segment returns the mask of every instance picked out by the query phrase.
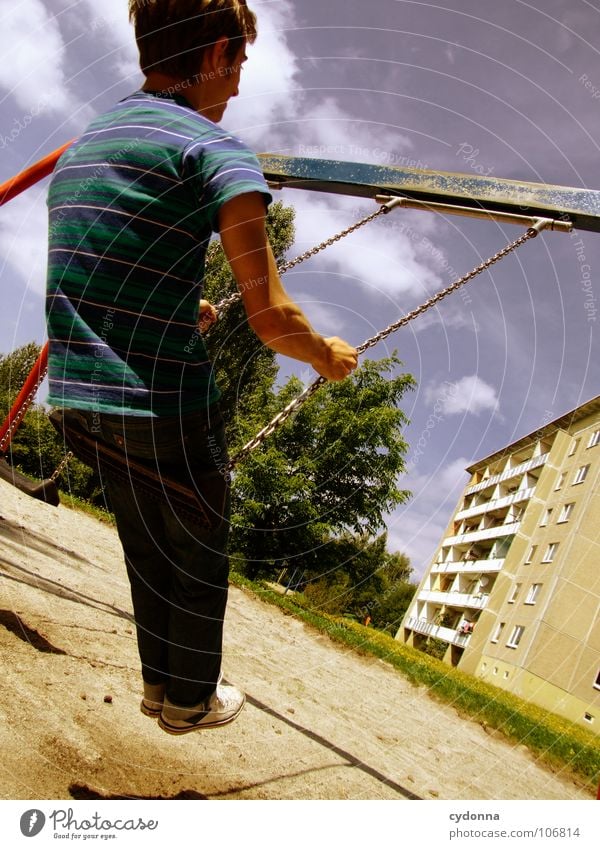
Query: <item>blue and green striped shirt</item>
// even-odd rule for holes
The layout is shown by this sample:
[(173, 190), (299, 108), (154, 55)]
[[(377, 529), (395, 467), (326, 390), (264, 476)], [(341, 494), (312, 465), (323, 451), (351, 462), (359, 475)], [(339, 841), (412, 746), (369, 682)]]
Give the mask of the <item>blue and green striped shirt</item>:
[(48, 194), (49, 230), (47, 321), (49, 340), (49, 404), (126, 415), (167, 416), (198, 412), (220, 397), (205, 347), (197, 328), (207, 245), (217, 226), (218, 211), (225, 202), (240, 194), (257, 191), (270, 198), (257, 158), (243, 143), (195, 111), (183, 97), (138, 91), (93, 121), (86, 131), (61, 157), (54, 172)]

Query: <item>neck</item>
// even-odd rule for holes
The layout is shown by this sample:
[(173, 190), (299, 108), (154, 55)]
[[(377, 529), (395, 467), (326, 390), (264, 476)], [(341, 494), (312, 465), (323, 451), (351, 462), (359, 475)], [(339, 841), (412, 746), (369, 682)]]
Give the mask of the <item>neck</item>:
[(171, 76), (158, 71), (150, 71), (141, 90), (148, 91), (159, 91), (183, 97), (195, 111), (212, 121), (217, 122), (221, 120), (224, 109), (220, 108), (221, 104), (213, 102), (219, 97), (214, 97), (210, 85), (205, 83), (204, 80), (186, 79)]
[(158, 71), (152, 71), (147, 76), (144, 84), (141, 90), (148, 91), (158, 91), (170, 94), (176, 94), (183, 97), (198, 111), (200, 106), (199, 99), (196, 92), (197, 86), (192, 80), (186, 80), (168, 75)]

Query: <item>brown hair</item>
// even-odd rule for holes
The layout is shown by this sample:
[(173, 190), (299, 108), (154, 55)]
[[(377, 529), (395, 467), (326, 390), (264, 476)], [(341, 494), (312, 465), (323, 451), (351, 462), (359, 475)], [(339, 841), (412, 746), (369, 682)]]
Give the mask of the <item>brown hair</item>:
[(227, 58), (232, 60), (245, 42), (253, 43), (257, 34), (255, 14), (246, 6), (246, 0), (129, 0), (129, 16), (135, 28), (135, 35), (140, 55), (140, 67), (146, 76), (152, 70), (158, 70), (178, 78), (187, 79), (198, 73), (205, 49), (224, 36), (229, 39)]

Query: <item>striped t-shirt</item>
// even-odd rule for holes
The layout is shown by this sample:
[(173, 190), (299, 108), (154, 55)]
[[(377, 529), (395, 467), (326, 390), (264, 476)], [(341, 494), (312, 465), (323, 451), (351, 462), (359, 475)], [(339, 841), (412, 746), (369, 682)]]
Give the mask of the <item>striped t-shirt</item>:
[(47, 318), (49, 341), (49, 403), (57, 406), (131, 415), (170, 416), (200, 411), (220, 397), (203, 341), (197, 330), (206, 250), (212, 232), (217, 230), (218, 212), (223, 203), (240, 194), (258, 191), (271, 200), (257, 158), (244, 144), (195, 111), (183, 97), (138, 91), (93, 121), (86, 131), (59, 159), (48, 193), (49, 231)]

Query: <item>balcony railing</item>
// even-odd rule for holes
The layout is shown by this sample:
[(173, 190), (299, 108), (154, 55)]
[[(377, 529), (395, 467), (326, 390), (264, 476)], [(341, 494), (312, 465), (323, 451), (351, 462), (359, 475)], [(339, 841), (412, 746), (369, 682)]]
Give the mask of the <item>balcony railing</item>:
[(412, 630), (430, 637), (436, 638), (455, 645), (463, 647), (467, 645), (471, 635), (469, 634), (462, 634), (456, 629), (447, 628), (425, 620), (414, 617), (409, 617), (405, 622), (404, 626)]
[(479, 530), (471, 531), (455, 536), (445, 538), (443, 542), (444, 546), (458, 545), (463, 544), (469, 544), (484, 540), (493, 539), (504, 536), (515, 535), (519, 528), (519, 522), (515, 522), (508, 524), (502, 524), (497, 526)]
[(504, 558), (489, 558), (489, 559), (446, 561), (442, 563), (436, 563), (431, 566), (430, 573), (465, 573), (478, 572), (476, 573), (498, 572), (502, 569), (504, 562)]
[(520, 503), (531, 499), (535, 492), (535, 487), (528, 488), (519, 490), (509, 495), (462, 510), (455, 515), (454, 520), (458, 521), (469, 518), (506, 507), (516, 503)]
[(478, 483), (468, 487), (465, 491), (465, 495), (469, 495), (475, 493), (513, 477), (521, 475), (533, 469), (545, 464), (549, 454), (545, 453), (522, 463), (499, 474), (486, 478)]
[(455, 591), (427, 590), (421, 590), (418, 595), (419, 600), (449, 605), (455, 607), (475, 609), (483, 609), (487, 604), (490, 593), (479, 593), (475, 594), (463, 593)]

